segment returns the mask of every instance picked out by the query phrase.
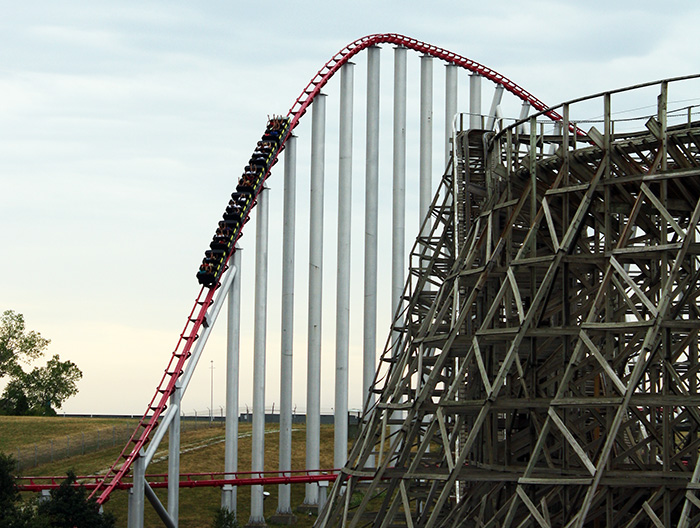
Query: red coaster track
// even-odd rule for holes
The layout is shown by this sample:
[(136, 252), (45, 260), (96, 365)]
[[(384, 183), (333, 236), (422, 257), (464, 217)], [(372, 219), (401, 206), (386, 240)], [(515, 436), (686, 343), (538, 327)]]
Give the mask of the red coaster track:
[[(257, 187), (253, 201), (246, 213), (246, 217), (234, 236), (231, 252), (226, 257), (222, 268), (224, 273), (235, 248), (235, 243), (242, 233), (242, 226), (247, 219), (259, 193), (287, 139), (316, 96), (339, 69), (353, 57), (366, 48), (380, 44), (392, 44), (414, 50), (459, 66), (493, 81), (540, 112), (549, 107), (522, 88), (502, 75), (489, 68), (467, 58), (449, 51), (402, 35), (389, 33), (365, 36), (351, 43), (334, 55), (314, 76), (293, 104), (288, 114), (290, 123), (263, 175), (261, 184)], [(91, 496), (98, 495), (97, 502), (101, 504), (107, 501), (112, 491), (118, 487), (145, 445), (149, 442), (151, 434), (158, 424), (159, 419), (167, 407), (168, 401), (174, 390), (177, 380), (183, 373), (193, 346), (206, 319), (206, 314), (221, 283), (217, 280), (211, 287), (202, 287), (188, 316), (187, 321), (156, 390), (134, 432), (119, 456), (101, 481), (92, 492)], [(548, 111), (543, 113), (554, 121), (563, 119), (556, 112)]]

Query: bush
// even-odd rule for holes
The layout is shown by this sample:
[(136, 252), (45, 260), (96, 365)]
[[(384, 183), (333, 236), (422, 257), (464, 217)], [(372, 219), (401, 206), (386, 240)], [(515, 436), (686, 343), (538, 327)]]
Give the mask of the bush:
[(14, 476), (15, 463), (14, 459), (10, 456), (0, 453), (0, 526), (5, 526), (9, 519), (16, 515), (17, 503), (20, 497), (16, 487)]
[(212, 528), (238, 528), (239, 525), (236, 519), (235, 513), (228, 510), (229, 509), (221, 508), (216, 511), (212, 524)]
[(16, 465), (13, 457), (0, 452), (0, 527), (5, 528), (50, 528), (48, 522), (38, 519), (35, 514), (35, 500), (25, 504), (20, 499), (20, 495), (16, 485), (14, 472)]
[(100, 514), (100, 507), (94, 498), (88, 498), (86, 490), (83, 486), (75, 486), (76, 480), (75, 475), (71, 470), (59, 487), (51, 491), (50, 500), (41, 502), (37, 509), (37, 516), (46, 518), (50, 522), (50, 526), (58, 528), (112, 528), (115, 524), (115, 519), (111, 513)]

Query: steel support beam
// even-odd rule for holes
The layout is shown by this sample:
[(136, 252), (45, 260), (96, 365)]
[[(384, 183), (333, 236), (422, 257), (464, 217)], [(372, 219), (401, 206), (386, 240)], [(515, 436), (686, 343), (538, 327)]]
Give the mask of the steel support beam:
[[(189, 383), (213, 328), (233, 280), (237, 271), (235, 267), (231, 267), (220, 279), (221, 285), (217, 291), (212, 304), (207, 312), (206, 319), (206, 324), (201, 328), (199, 337), (194, 346), (192, 352), (192, 356), (188, 362), (181, 377), (182, 394), (185, 394)], [(150, 443), (149, 450), (153, 446), (153, 442)]]
[(459, 68), (453, 64), (447, 64), (445, 71), (446, 78), (445, 85), (445, 133), (444, 137), (445, 143), (445, 167), (450, 163), (452, 153), (451, 139), (452, 141), (454, 118), (458, 111), (458, 78)]
[(346, 63), (341, 70), (339, 158), (337, 262), (336, 319), (336, 359), (334, 423), (334, 468), (344, 467), (347, 458), (348, 428), (348, 372), (350, 329), (350, 286), (351, 238), (352, 174), (353, 122), (353, 101), (354, 63)]
[(470, 129), (478, 129), (483, 128), (481, 112), (481, 76), (478, 74), (470, 74), (470, 104), (469, 108), (470, 118)]
[[(406, 48), (398, 47), (394, 50), (394, 94), (393, 153), (393, 179), (392, 212), (392, 318), (399, 305), (404, 286), (405, 269), (405, 189), (406, 165)], [(401, 336), (394, 332), (392, 341), (396, 340)]]
[[(521, 106), (521, 110), (518, 119), (519, 121), (523, 121), (528, 117), (530, 109), (530, 105), (528, 102), (524, 102)], [(525, 122), (518, 127), (518, 133), (522, 135), (525, 131)]]
[[(269, 191), (265, 188), (258, 196), (256, 223), (256, 251), (254, 335), (253, 410), (251, 472), (264, 472), (265, 414), (265, 380), (266, 346), (267, 292), (268, 260), (269, 202)], [(263, 506), (263, 486), (257, 485), (251, 487), (251, 511), (248, 525), (265, 525)]]
[(167, 503), (169, 516), (176, 527), (178, 525), (179, 511), (179, 486), (180, 464), (181, 430), (181, 423), (180, 419), (181, 409), (181, 387), (177, 384), (170, 398), (170, 409), (174, 409), (174, 415), (169, 426), (168, 465), (168, 498)]
[(500, 105), (504, 91), (504, 87), (501, 85), (497, 85), (494, 92), (490, 109), (487, 117), (486, 130), (494, 130), (495, 125), (497, 119), (498, 109)]
[(366, 150), (365, 181), (365, 238), (363, 332), (363, 403), (370, 405), (374, 399), (370, 390), (374, 379), (376, 367), (377, 303), (378, 230), (379, 158), (380, 48), (373, 46), (368, 49), (367, 87)]
[[(312, 135), (311, 158), (310, 197), (309, 285), (308, 322), (307, 390), (306, 447), (306, 470), (318, 470), (320, 466), (320, 410), (322, 295), (323, 263), (323, 248), (325, 145), (326, 94), (319, 94), (312, 106)], [(306, 492), (303, 507), (314, 509), (318, 503), (318, 485), (314, 483), (306, 484)]]
[[(401, 325), (401, 319), (393, 316), (398, 313), (401, 302), (405, 277), (405, 217), (406, 185), (406, 133), (407, 81), (406, 48), (396, 47), (395, 52), (394, 79), (393, 172), (392, 219), (392, 318), (397, 326)], [(392, 340), (396, 349), (401, 336), (400, 332), (392, 331)], [(399, 428), (393, 424), (390, 429), (394, 432)]]
[[(166, 528), (177, 528), (177, 518), (172, 518), (167, 509), (166, 510), (149, 484), (145, 481), (144, 492), (145, 496), (149, 501)], [(179, 479), (177, 479), (175, 484), (179, 484)]]
[[(293, 332), (294, 310), (295, 232), (296, 206), (296, 137), (292, 136), (287, 141), (285, 150), (284, 167), (283, 241), (282, 276), (281, 373), (293, 373)], [(280, 421), (279, 444), (279, 472), (291, 471), (292, 442), (292, 376), (282, 374), (280, 378)], [(296, 519), (291, 510), (291, 488), (289, 484), (281, 484), (278, 489), (278, 508), (272, 522), (279, 523), (292, 523)]]
[[(239, 414), (239, 380), (240, 376), (239, 359), (240, 355), (241, 271), (242, 249), (237, 247), (232, 257), (232, 263), (237, 275), (231, 283), (228, 294), (227, 335), (226, 391), (225, 449), (224, 454), (224, 471), (228, 474), (238, 472), (238, 436)], [(237, 488), (228, 484), (222, 488), (222, 507), (237, 516)]]
[(140, 455), (135, 459), (132, 467), (133, 477), (133, 484), (129, 491), (128, 508), (128, 528), (143, 528), (144, 524), (145, 488), (145, 472), (146, 468), (145, 459), (145, 454), (142, 449)]
[[(423, 225), (433, 196), (432, 185), (432, 160), (433, 138), (433, 57), (424, 54), (421, 58), (420, 93), (420, 107), (419, 172), (420, 185), (419, 202), (419, 226)], [(430, 228), (427, 223), (421, 234), (427, 233)]]

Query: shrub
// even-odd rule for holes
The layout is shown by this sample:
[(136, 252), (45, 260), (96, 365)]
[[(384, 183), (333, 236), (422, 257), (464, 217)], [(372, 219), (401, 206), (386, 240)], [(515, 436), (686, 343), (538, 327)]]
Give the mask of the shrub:
[(212, 524), (212, 528), (238, 528), (239, 526), (234, 512), (229, 511), (229, 509), (221, 508), (216, 511)]

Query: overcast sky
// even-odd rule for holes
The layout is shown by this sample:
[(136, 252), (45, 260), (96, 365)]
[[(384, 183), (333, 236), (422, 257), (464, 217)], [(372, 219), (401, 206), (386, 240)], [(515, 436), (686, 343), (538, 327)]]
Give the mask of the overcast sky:
[[(498, 71), (550, 105), (603, 90), (700, 71), (700, 47), (697, 42), (700, 7), (696, 2), (623, 1), (619, 2), (513, 1), (289, 2), (41, 1), (1, 1), (0, 34), (0, 308), (24, 313), (28, 327), (53, 340), (48, 352), (73, 361), (84, 371), (79, 394), (64, 405), (66, 413), (144, 413), (199, 289), (194, 275), (228, 197), (271, 113), (285, 114), (313, 74), (342, 46), (368, 33), (400, 33), (454, 51)], [(214, 364), (214, 408), (224, 405), (224, 327), (218, 326), (183, 405), (185, 412), (204, 411), (210, 406), (211, 360)], [(267, 406), (279, 405), (279, 311), (269, 309)], [(252, 345), (251, 290), (244, 290), (241, 406), (251, 405)], [(392, 47), (382, 47), (382, 128), (390, 131)], [(364, 59), (357, 57), (355, 147), (364, 145)], [(324, 319), (324, 410), (332, 409), (333, 336)], [(306, 351), (302, 343), (295, 352), (295, 405), (304, 408)], [(299, 203), (302, 210), (298, 225), (309, 227), (303, 211), (308, 147), (301, 140), (309, 124), (300, 127)], [(280, 233), (281, 164), (272, 175), (272, 230)], [(298, 335), (306, 330), (304, 263), (296, 296)], [(351, 407), (360, 407), (358, 347), (353, 345)], [(270, 249), (271, 296), (279, 296), (279, 249)], [(409, 64), (409, 105), (414, 104), (419, 72), (415, 56)], [(386, 339), (389, 306), (382, 298), (379, 345)], [(326, 229), (329, 270), (334, 260), (334, 221)], [(326, 213), (333, 215), (337, 198), (332, 180), (327, 187)], [(409, 136), (417, 134), (417, 105), (409, 106)], [(435, 97), (435, 137), (442, 133), (442, 111)], [(355, 258), (361, 259), (363, 241), (360, 234), (352, 236)], [(333, 97), (335, 88), (329, 85), (329, 123), (335, 120)], [(253, 225), (241, 244), (252, 256)], [(300, 259), (309, 253), (302, 233), (296, 249)], [(353, 192), (358, 212), (364, 194), (359, 182)], [(354, 176), (361, 183), (363, 159), (354, 160)], [(441, 65), (435, 64), (436, 94), (441, 90)], [(418, 171), (409, 152), (409, 183)], [(353, 315), (353, 334), (361, 333), (361, 318)], [(323, 288), (332, 293), (335, 278), (329, 273)], [(353, 275), (353, 287), (361, 292), (361, 273)], [(390, 161), (391, 150), (382, 152), (382, 164)], [(418, 223), (408, 223), (411, 239)], [(390, 218), (390, 211), (383, 206), (381, 218)], [(460, 94), (461, 110), (468, 99)]]

